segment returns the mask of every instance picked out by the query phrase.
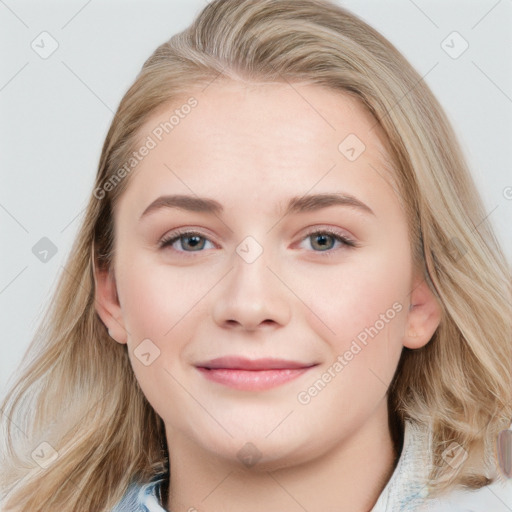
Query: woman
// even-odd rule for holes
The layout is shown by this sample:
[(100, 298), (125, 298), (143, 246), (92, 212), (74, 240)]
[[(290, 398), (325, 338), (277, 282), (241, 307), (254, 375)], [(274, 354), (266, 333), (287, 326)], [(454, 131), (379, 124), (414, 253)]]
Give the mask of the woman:
[[(173, 510), (288, 510), (447, 510), (455, 493), (464, 488), (491, 494), (488, 484), (507, 480), (498, 467), (497, 441), (511, 424), (510, 275), (449, 124), (427, 86), (393, 46), (366, 24), (335, 4), (317, 0), (216, 0), (208, 5), (189, 28), (155, 50), (121, 103), (107, 136), (86, 215), (47, 318), (34, 340), (34, 360), (4, 402), (10, 451), (4, 458), (2, 480), (4, 510)], [(21, 425), (28, 436), (20, 439), (12, 425)], [(511, 505), (510, 481), (503, 489)]]

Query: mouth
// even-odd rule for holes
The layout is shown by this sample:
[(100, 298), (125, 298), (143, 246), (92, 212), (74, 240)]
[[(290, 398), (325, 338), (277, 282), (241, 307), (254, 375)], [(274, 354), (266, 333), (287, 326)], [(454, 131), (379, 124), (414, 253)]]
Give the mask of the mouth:
[(255, 391), (269, 389), (281, 385), (298, 377), (317, 365), (319, 363), (303, 363), (295, 361), (268, 358), (253, 360), (232, 356), (213, 359), (195, 366), (207, 379), (226, 386), (240, 390)]

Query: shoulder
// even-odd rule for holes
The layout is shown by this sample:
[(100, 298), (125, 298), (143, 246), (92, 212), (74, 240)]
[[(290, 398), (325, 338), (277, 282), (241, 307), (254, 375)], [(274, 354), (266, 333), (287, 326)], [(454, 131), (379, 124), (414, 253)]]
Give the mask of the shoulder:
[(405, 423), (403, 450), (395, 470), (371, 512), (512, 512), (512, 480), (501, 477), (491, 484), (476, 490), (454, 489), (438, 497), (429, 497), (427, 482), (430, 468), (431, 436), (429, 430), (410, 422)]
[(163, 476), (157, 476), (145, 483), (134, 481), (130, 484), (122, 498), (115, 506), (111, 512), (168, 512), (160, 505), (159, 498), (159, 492), (160, 486), (163, 480)]
[(426, 500), (424, 505), (420, 512), (510, 512), (512, 509), (512, 479), (504, 481), (496, 481), (489, 485), (476, 490), (454, 490), (442, 497)]

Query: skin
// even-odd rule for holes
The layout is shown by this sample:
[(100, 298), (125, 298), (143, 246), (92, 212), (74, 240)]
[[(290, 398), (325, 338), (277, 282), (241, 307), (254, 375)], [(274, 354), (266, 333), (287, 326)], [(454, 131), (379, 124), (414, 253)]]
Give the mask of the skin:
[[(385, 145), (372, 117), (358, 102), (344, 94), (314, 85), (256, 84), (216, 81), (204, 90), (190, 91), (199, 103), (137, 166), (115, 210), (116, 251), (112, 273), (96, 271), (97, 311), (116, 342), (127, 343), (133, 370), (149, 402), (164, 420), (171, 463), (170, 496), (165, 506), (174, 512), (185, 512), (193, 507), (202, 511), (366, 511), (372, 508), (394, 469), (395, 455), (388, 425), (386, 394), (403, 348), (420, 348), (429, 341), (440, 321), (440, 308), (421, 275), (414, 270), (405, 215), (384, 166)], [(193, 364), (229, 354), (250, 358), (273, 357), (318, 364), (300, 377), (267, 391), (240, 391), (207, 380)], [(307, 389), (347, 351), (357, 336), (396, 304), (402, 309), (306, 404), (298, 402), (298, 394)], [(340, 205), (282, 216), (289, 197), (326, 192), (349, 193), (372, 209), (373, 215), (357, 207)], [(220, 215), (163, 207), (139, 219), (150, 203), (165, 194), (188, 194), (215, 199), (225, 207)], [(158, 242), (177, 228), (189, 228), (200, 233), (199, 250), (193, 248), (186, 237), (163, 249)], [(356, 134), (367, 149), (353, 162), (337, 148), (348, 134)], [(160, 108), (140, 131), (141, 142), (185, 100)], [(133, 353), (143, 339), (150, 339), (161, 354), (147, 367)], [(252, 236), (264, 252), (249, 264), (235, 249), (248, 236)], [(311, 232), (331, 227), (355, 241), (358, 247), (349, 247), (329, 237), (322, 242)], [(256, 463), (248, 466), (237, 454), (248, 442)]]

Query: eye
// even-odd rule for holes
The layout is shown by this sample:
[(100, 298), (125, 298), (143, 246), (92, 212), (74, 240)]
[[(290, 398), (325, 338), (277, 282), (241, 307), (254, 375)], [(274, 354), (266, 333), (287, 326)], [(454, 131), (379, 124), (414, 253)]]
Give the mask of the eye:
[(332, 254), (333, 251), (338, 250), (334, 248), (337, 242), (339, 244), (338, 249), (345, 248), (357, 247), (356, 242), (347, 236), (334, 230), (328, 229), (324, 229), (313, 231), (307, 234), (303, 241), (310, 240), (310, 245), (316, 253), (317, 252), (326, 253), (325, 256)]
[[(173, 249), (179, 252), (201, 252), (205, 248), (206, 242), (212, 242), (198, 232), (188, 231), (184, 232), (173, 232), (163, 238), (159, 243), (159, 247), (163, 249), (169, 246), (173, 247)], [(181, 250), (176, 246), (181, 246)]]
[[(305, 236), (302, 241), (310, 240), (310, 245), (314, 252), (325, 253), (321, 255), (327, 256), (340, 249), (347, 248), (357, 247), (356, 242), (344, 234), (330, 229), (313, 230)], [(214, 244), (209, 239), (198, 232), (192, 231), (187, 231), (177, 232), (175, 231), (165, 236), (158, 244), (161, 249), (172, 247), (175, 251), (184, 253), (199, 252), (203, 252), (203, 249), (214, 248)], [(211, 247), (206, 246), (210, 243)], [(334, 247), (338, 244), (338, 248)]]

